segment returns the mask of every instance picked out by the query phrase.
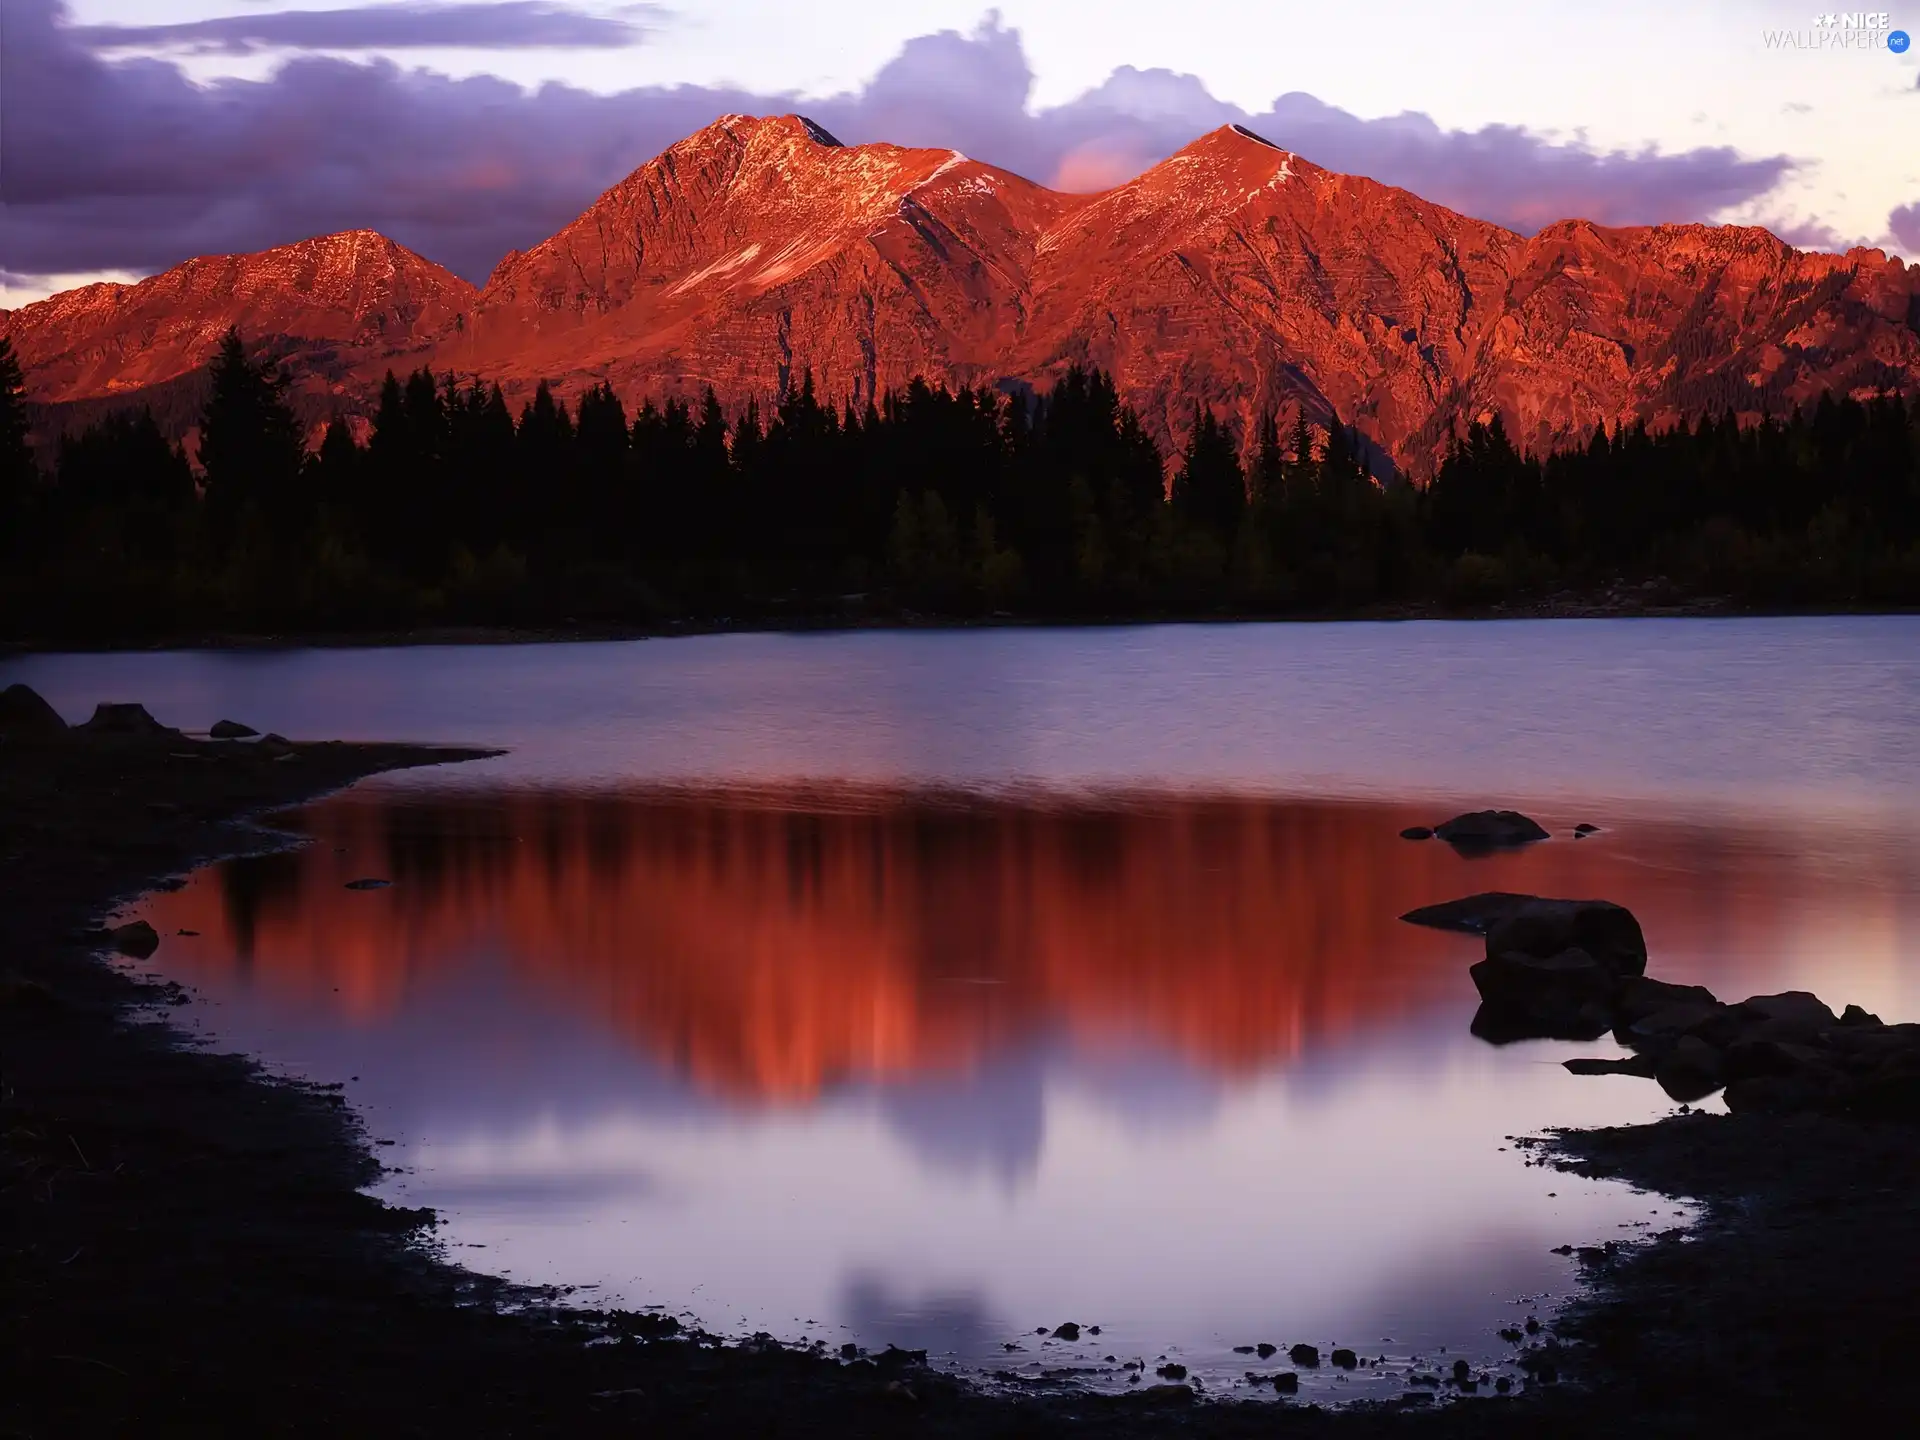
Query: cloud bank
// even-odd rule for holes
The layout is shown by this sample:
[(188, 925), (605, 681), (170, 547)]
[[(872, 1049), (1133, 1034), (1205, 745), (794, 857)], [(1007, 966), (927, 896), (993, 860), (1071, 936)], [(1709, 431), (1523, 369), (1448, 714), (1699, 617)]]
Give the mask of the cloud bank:
[(1890, 234), (1901, 245), (1908, 256), (1920, 258), (1920, 201), (1897, 207), (1890, 212), (1888, 222)]
[(473, 3), (435, 3), (431, 0), (394, 0), (381, 4), (329, 10), (276, 11), (156, 25), (67, 26), (66, 37), (79, 46), (97, 51), (182, 49), (196, 53), (248, 53), (270, 49), (355, 51), (421, 48), (460, 49), (620, 48), (642, 43), (648, 29), (637, 18), (660, 13), (651, 5), (631, 6), (620, 18), (594, 14), (547, 0), (477, 0)]
[[(1322, 165), (1405, 187), (1450, 207), (1526, 231), (1571, 215), (1613, 225), (1703, 219), (1766, 194), (1795, 167), (1787, 156), (1747, 157), (1732, 149), (1604, 151), (1509, 126), (1447, 131), (1419, 112), (1366, 120), (1297, 92), (1254, 114), (1214, 98), (1195, 76), (1122, 67), (1097, 88), (1057, 108), (1030, 109), (1033, 76), (1017, 32), (991, 17), (968, 35), (949, 30), (914, 38), (862, 88), (820, 99), (718, 86), (648, 86), (606, 96), (555, 83), (531, 91), (492, 77), (458, 79), (381, 60), (295, 54), (264, 80), (227, 79), (200, 86), (165, 58), (103, 54), (124, 46), (102, 27), (71, 26), (64, 0), (9, 0), (0, 162), (0, 268), (27, 275), (109, 270), (155, 271), (197, 254), (254, 250), (351, 227), (375, 228), (478, 283), (507, 250), (539, 243), (637, 165), (724, 112), (776, 113), (801, 109), (845, 140), (948, 146), (1050, 184), (1089, 190), (1120, 182), (1220, 123), (1242, 122)], [(556, 3), (380, 6), (345, 11), (332, 41), (291, 39), (320, 12), (264, 14), (181, 38), (185, 44), (378, 46), (368, 17), (388, 10), (423, 36), (449, 11), (502, 11), (474, 34), (531, 46), (589, 17)], [(133, 30), (194, 30), (213, 21)]]

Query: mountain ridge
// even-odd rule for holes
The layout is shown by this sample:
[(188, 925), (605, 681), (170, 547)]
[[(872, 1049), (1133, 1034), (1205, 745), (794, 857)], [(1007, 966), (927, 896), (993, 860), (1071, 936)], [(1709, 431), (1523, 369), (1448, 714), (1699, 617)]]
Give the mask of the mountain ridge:
[(497, 382), (517, 401), (547, 379), (565, 396), (605, 381), (630, 402), (714, 390), (730, 408), (770, 401), (806, 373), (826, 395), (860, 401), (912, 379), (1045, 388), (1071, 363), (1101, 365), (1165, 444), (1182, 439), (1198, 404), (1237, 419), (1245, 433), (1262, 410), (1350, 424), (1399, 469), (1428, 472), (1456, 427), (1498, 414), (1521, 444), (1541, 450), (1583, 440), (1595, 427), (1791, 408), (1826, 391), (1920, 390), (1920, 271), (1878, 251), (1802, 252), (1760, 228), (1690, 224), (1613, 228), (1569, 218), (1525, 236), (1362, 177), (1330, 171), (1239, 125), (1214, 129), (1129, 181), (1093, 195), (1063, 194), (952, 150), (843, 144), (805, 117), (726, 115), (643, 163), (542, 244), (506, 255), (480, 288), (373, 231), (348, 231), (246, 256), (201, 257), (134, 285), (94, 284), (0, 315), (41, 405), (93, 404), (172, 383), (201, 362), (230, 324), (287, 364), (308, 419), (368, 414), (384, 372), (424, 366)]

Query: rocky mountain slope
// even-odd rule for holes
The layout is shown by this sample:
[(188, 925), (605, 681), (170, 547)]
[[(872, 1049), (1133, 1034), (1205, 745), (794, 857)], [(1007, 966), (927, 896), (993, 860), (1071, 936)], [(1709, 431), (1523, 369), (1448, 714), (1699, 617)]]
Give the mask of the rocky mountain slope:
[(804, 117), (725, 117), (648, 161), (542, 246), (506, 257), (481, 291), (378, 235), (357, 231), (251, 256), (196, 260), (135, 286), (90, 286), (0, 317), (25, 360), (34, 397), (56, 403), (135, 395), (197, 367), (228, 324), (286, 357), (306, 408), (364, 414), (385, 371), (419, 365), (497, 380), (522, 399), (544, 378), (568, 395), (606, 379), (629, 400), (715, 389), (730, 406), (771, 399), (807, 371), (827, 396), (860, 399), (919, 375), (952, 383), (1046, 384), (1074, 361), (1105, 366), (1165, 440), (1183, 436), (1196, 402), (1247, 422), (1263, 407), (1352, 422), (1403, 470), (1429, 471), (1453, 427), (1498, 413), (1523, 444), (1546, 448), (1637, 417), (1659, 425), (1704, 412), (1785, 410), (1824, 391), (1920, 390), (1920, 269), (1868, 249), (1837, 255), (1799, 251), (1760, 229), (1690, 225), (1611, 229), (1569, 219), (1528, 238), (1363, 178), (1331, 173), (1238, 126), (1219, 128), (1128, 183), (1098, 195), (1061, 194), (951, 151), (843, 145)]

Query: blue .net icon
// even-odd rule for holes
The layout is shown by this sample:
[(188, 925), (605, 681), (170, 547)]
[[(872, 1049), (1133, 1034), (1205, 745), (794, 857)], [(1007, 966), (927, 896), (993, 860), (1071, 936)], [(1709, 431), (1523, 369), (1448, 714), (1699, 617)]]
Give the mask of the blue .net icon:
[(1909, 48), (1911, 43), (1910, 36), (1903, 30), (1894, 30), (1889, 33), (1887, 39), (1887, 47), (1893, 54), (1904, 54)]

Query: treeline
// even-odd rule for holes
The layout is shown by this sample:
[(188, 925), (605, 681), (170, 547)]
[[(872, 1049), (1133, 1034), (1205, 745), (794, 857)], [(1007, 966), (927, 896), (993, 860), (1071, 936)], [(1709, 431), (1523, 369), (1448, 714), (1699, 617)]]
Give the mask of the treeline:
[(536, 624), (791, 620), (898, 614), (1073, 616), (1324, 613), (1422, 601), (1477, 605), (1660, 575), (1678, 589), (1765, 603), (1920, 602), (1920, 404), (1831, 400), (1791, 418), (1742, 428), (1730, 418), (1654, 434), (1639, 426), (1544, 459), (1520, 455), (1495, 420), (1460, 437), (1428, 487), (1373, 482), (1346, 427), (1281, 429), (1270, 415), (1243, 437), (1197, 406), (1183, 452), (1165, 457), (1102, 372), (1074, 369), (1040, 399), (914, 383), (862, 408), (829, 404), (805, 380), (770, 410), (728, 417), (714, 398), (629, 411), (604, 384), (568, 407), (544, 386), (516, 416), (498, 388), (420, 373), (387, 381), (365, 444), (339, 419), (308, 454), (278, 373), (229, 336), (209, 368), (196, 468), (147, 413), (116, 414), (61, 442), (39, 464), (28, 447), (20, 371), (0, 340), (0, 516), (7, 631), (18, 635), (123, 636), (214, 628), (282, 632), (445, 623)]

